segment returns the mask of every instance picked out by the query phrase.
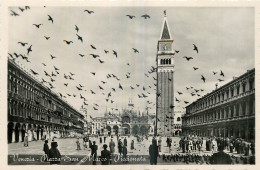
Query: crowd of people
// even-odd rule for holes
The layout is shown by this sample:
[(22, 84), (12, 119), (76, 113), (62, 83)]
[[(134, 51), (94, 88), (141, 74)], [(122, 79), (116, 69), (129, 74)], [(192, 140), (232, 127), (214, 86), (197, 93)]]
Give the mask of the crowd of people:
[(240, 138), (236, 138), (236, 139), (232, 137), (231, 138), (225, 137), (227, 138), (219, 137), (214, 137), (204, 138), (196, 136), (192, 137), (182, 137), (180, 141), (179, 140), (179, 145), (182, 150), (182, 153), (189, 153), (199, 151), (199, 153), (201, 152), (203, 147), (202, 146), (205, 139), (205, 145), (206, 151), (209, 151), (213, 153), (220, 151), (220, 147), (221, 148), (227, 152), (233, 153), (242, 154), (245, 156), (249, 156), (251, 151), (252, 156), (253, 155), (255, 154), (255, 145), (253, 141), (250, 143)]
[[(162, 141), (162, 136), (152, 137), (152, 139), (148, 150), (149, 154), (149, 160), (151, 165), (156, 165), (158, 158), (164, 162), (177, 162), (189, 164), (189, 163), (204, 164), (250, 164), (254, 164), (255, 158), (254, 156), (255, 152), (255, 147), (253, 142), (250, 143), (240, 138), (235, 139), (231, 137), (231, 138), (212, 137), (206, 138), (201, 137), (197, 136), (186, 136), (182, 137), (179, 141), (179, 145), (174, 142), (174, 146), (178, 145), (177, 152), (179, 153), (172, 153), (172, 137), (167, 136), (165, 141)], [(144, 137), (137, 136), (136, 140), (131, 137), (111, 136), (108, 140), (106, 136), (102, 136), (94, 138), (90, 138), (89, 136), (82, 137), (83, 140), (83, 148), (89, 148), (91, 151), (91, 155), (93, 159), (92, 165), (97, 165), (97, 160), (100, 159), (102, 165), (107, 165), (112, 164), (111, 157), (115, 155), (118, 155), (125, 159), (128, 155), (128, 148), (132, 150), (136, 150), (135, 141), (140, 144), (144, 142), (144, 140), (148, 140), (149, 136), (142, 136)], [(61, 156), (57, 148), (58, 144), (53, 140), (51, 144), (51, 149), (49, 149), (48, 144), (48, 140), (46, 140), (44, 146), (43, 150), (48, 159), (46, 161), (53, 159), (51, 158), (60, 158)], [(76, 150), (81, 150), (80, 142), (80, 138), (76, 138)], [(104, 146), (99, 157), (98, 155), (98, 145), (95, 141), (99, 141), (99, 145)], [(59, 160), (55, 159), (57, 161), (50, 161), (51, 164), (58, 164), (61, 162)], [(162, 142), (166, 142), (166, 146), (162, 146)], [(162, 152), (162, 147), (166, 147), (170, 150), (164, 149)], [(128, 146), (128, 141), (130, 142), (129, 148)], [(118, 151), (116, 154), (116, 146)], [(127, 161), (123, 161), (123, 163), (127, 163)], [(239, 154), (235, 157), (234, 154)]]

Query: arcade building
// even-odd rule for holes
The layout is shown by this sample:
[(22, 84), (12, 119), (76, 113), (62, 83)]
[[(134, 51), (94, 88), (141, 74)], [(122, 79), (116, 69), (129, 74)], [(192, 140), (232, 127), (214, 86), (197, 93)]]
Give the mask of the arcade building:
[(195, 135), (211, 137), (211, 136), (222, 137), (228, 137), (241, 138), (247, 140), (255, 140), (255, 69), (248, 70), (248, 71), (242, 75), (238, 77), (234, 77), (233, 80), (219, 88), (208, 94), (199, 99), (186, 107), (186, 113), (182, 118), (182, 130), (184, 135)]
[(7, 127), (8, 131), (8, 143), (19, 142), (24, 141), (24, 138), (27, 134), (29, 142), (30, 141), (45, 139), (50, 139), (55, 136), (56, 138), (72, 136), (79, 134), (82, 134), (84, 130), (84, 116), (56, 94), (47, 87), (34, 78), (29, 73), (24, 70), (12, 60), (8, 60), (8, 123)]

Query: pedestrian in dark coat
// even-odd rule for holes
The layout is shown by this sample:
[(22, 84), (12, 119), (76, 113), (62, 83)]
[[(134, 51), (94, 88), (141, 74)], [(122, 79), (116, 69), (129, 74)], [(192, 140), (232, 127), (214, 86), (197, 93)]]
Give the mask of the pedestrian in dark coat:
[(97, 146), (95, 141), (93, 141), (93, 144), (91, 146), (91, 155), (93, 159), (93, 165), (96, 165), (97, 154), (98, 146)]
[(111, 155), (110, 151), (107, 150), (107, 146), (105, 143), (103, 146), (104, 150), (102, 151), (101, 152), (101, 158), (100, 156), (101, 160), (101, 164), (104, 165), (109, 165), (111, 162), (110, 158), (111, 160)]
[(224, 147), (220, 147), (219, 150), (219, 152), (218, 153), (214, 153), (211, 157), (210, 160), (210, 164), (231, 164), (232, 162), (232, 160), (229, 154), (228, 154), (223, 151), (224, 149)]
[(102, 143), (102, 137), (100, 137), (100, 143)]
[(61, 160), (61, 155), (57, 147), (58, 147), (58, 146), (57, 142), (52, 142), (51, 145), (51, 149), (49, 151), (49, 158), (50, 164), (60, 164)]
[(123, 146), (121, 139), (119, 139), (118, 145), (118, 149), (120, 156), (122, 153), (122, 148), (123, 150), (122, 144)]
[(132, 140), (131, 143), (131, 150), (135, 149), (134, 148), (134, 140)]
[(156, 145), (156, 141), (154, 140), (152, 140), (152, 143), (149, 147), (150, 162), (151, 165), (157, 165), (157, 158), (159, 154), (158, 153), (158, 146)]
[(123, 163), (127, 163), (127, 159), (126, 161), (127, 157), (127, 148), (125, 144), (123, 147), (123, 152), (122, 150), (123, 156)]
[(45, 140), (44, 147), (43, 145), (43, 150), (44, 152), (46, 157), (45, 161), (47, 161), (47, 159), (49, 156), (49, 151), (48, 140)]
[(106, 136), (104, 136), (104, 143), (106, 143)]
[(125, 136), (124, 140), (124, 144), (127, 148), (127, 140)]

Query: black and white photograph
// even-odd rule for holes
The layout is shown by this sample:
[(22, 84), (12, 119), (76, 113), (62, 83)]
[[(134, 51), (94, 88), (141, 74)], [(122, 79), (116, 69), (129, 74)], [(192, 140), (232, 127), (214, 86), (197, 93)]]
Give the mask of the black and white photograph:
[(223, 7), (139, 6), (37, 6), (28, 4), (28, 6), (11, 6), (7, 7), (8, 33), (8, 47), (6, 56), (7, 74), (7, 98), (7, 114), (7, 119), (4, 125), (7, 129), (6, 141), (4, 143), (7, 147), (7, 165), (87, 165), (124, 165), (230, 165), (230, 169), (235, 165), (255, 165), (256, 132), (255, 113), (255, 7)]

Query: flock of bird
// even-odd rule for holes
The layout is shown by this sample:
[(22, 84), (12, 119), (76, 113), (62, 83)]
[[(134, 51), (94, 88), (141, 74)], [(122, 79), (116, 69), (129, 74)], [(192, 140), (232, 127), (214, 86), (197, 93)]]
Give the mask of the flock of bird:
[[(149, 70), (143, 74), (144, 76), (149, 79), (153, 78), (153, 83), (148, 85), (143, 82), (132, 84), (125, 83), (127, 79), (131, 79), (132, 74), (129, 70), (125, 73), (125, 77), (121, 77), (113, 73), (106, 73), (106, 80), (100, 81), (97, 85), (98, 92), (89, 88), (85, 85), (80, 84), (75, 77), (75, 73), (57, 67), (55, 64), (56, 55), (50, 54), (50, 58), (53, 63), (43, 63), (41, 64), (43, 68), (51, 68), (51, 71), (44, 70), (43, 74), (36, 70), (30, 69), (31, 73), (41, 80), (41, 83), (51, 90), (51, 89), (55, 89), (56, 77), (62, 77), (64, 86), (66, 88), (71, 87), (75, 90), (70, 90), (57, 93), (62, 98), (79, 98), (82, 102), (82, 107), (92, 108), (92, 111), (98, 111), (100, 106), (94, 99), (96, 94), (102, 95), (104, 100), (108, 103), (115, 104), (118, 102), (117, 93), (126, 89), (130, 89), (132, 91), (136, 90), (138, 93), (136, 97), (143, 100), (147, 103), (146, 107), (150, 108), (155, 106), (155, 102), (145, 99), (151, 96), (156, 96), (156, 80), (157, 82), (156, 74), (157, 70), (156, 66), (150, 66)], [(33, 47), (36, 45), (20, 41), (16, 42), (23, 47), (27, 55), (23, 54), (18, 54), (15, 52), (9, 53), (9, 57), (15, 60), (25, 61), (27, 63), (31, 62), (28, 56), (34, 55)], [(71, 26), (75, 30), (71, 30), (71, 34), (74, 34), (78, 42), (73, 42), (73, 40), (63, 40), (64, 44), (70, 46), (77, 43), (86, 43), (83, 37), (79, 26), (72, 24)], [(106, 62), (100, 55), (96, 53), (97, 47), (93, 44), (89, 44), (92, 50), (88, 55), (80, 52), (77, 54), (81, 58), (90, 56), (101, 64), (106, 64)], [(193, 96), (201, 96), (200, 92), (204, 92), (204, 89), (201, 89), (193, 87), (186, 87), (186, 90)], [(22, 13), (31, 9), (28, 5), (23, 8), (18, 6), (21, 13), (17, 12), (14, 10), (10, 10), (10, 15), (15, 17), (21, 15)], [(111, 53), (115, 59), (120, 59), (120, 54), (114, 49), (111, 50), (103, 49), (103, 55), (108, 55)], [(55, 25), (55, 18), (47, 13), (46, 15), (46, 21), (50, 24)], [(44, 23), (32, 23), (32, 27), (39, 31), (45, 26)], [(182, 101), (177, 98), (185, 92), (177, 91), (178, 96), (175, 97), (175, 106), (170, 107), (181, 107), (176, 105)], [(142, 52), (135, 48), (131, 48), (133, 54), (137, 55)], [(84, 73), (94, 77), (99, 73), (93, 71), (89, 73)], [(198, 47), (193, 43), (193, 50), (198, 54), (199, 52)], [(94, 11), (84, 10), (83, 12), (90, 15), (95, 13)], [(145, 14), (140, 16), (145, 19), (151, 19), (149, 15)], [(52, 37), (44, 35), (45, 41), (50, 41)], [(137, 17), (133, 15), (125, 15), (131, 20)], [(201, 75), (202, 82), (206, 82), (207, 78), (205, 76)], [(193, 60), (193, 57), (183, 56), (188, 61)], [(127, 62), (125, 66), (130, 68), (133, 65)], [(190, 101), (183, 100), (184, 104), (187, 105)], [(194, 71), (200, 70), (198, 67), (193, 67)], [(221, 69), (220, 76), (224, 77), (224, 74)], [(213, 71), (213, 75), (217, 75), (218, 72)], [(219, 82), (223, 81), (225, 80), (218, 78)], [(106, 85), (110, 83), (113, 87)], [(112, 106), (112, 110), (117, 108)], [(31, 63), (35, 65), (39, 63)], [(179, 50), (174, 52), (179, 53)]]

